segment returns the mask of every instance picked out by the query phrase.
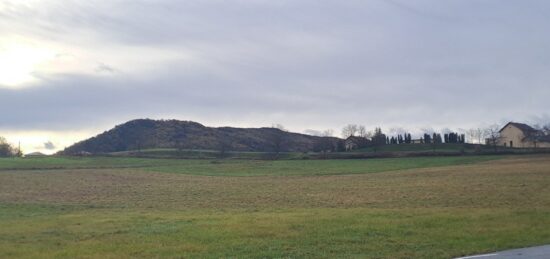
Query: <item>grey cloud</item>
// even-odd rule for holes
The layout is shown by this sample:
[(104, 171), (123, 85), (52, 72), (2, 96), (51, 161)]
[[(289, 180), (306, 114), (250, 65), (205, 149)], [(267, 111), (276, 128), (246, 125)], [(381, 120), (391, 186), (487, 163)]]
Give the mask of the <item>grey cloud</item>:
[(117, 70), (112, 67), (102, 63), (99, 63), (96, 67), (95, 72), (98, 73), (109, 73), (109, 74), (113, 73), (117, 72), (115, 71)]
[[(338, 128), (349, 122), (365, 124), (370, 128), (380, 125), (390, 127), (460, 127), (502, 120), (531, 120), (533, 116), (545, 116), (550, 107), (549, 101), (550, 37), (546, 31), (550, 21), (550, 3), (543, 1), (516, 2), (512, 1), (400, 1), (170, 1), (74, 1), (69, 4), (58, 2), (43, 10), (19, 9), (0, 13), (0, 29), (76, 44), (84, 41), (89, 45), (145, 46), (150, 48), (193, 53), (195, 60), (191, 63), (181, 60), (170, 61), (137, 77), (116, 73), (109, 77), (70, 74), (49, 76), (33, 87), (18, 90), (0, 89), (0, 103), (14, 109), (0, 113), (3, 119), (0, 128), (73, 129), (112, 124), (138, 117), (173, 117), (215, 124), (230, 124), (265, 125), (277, 120), (292, 129), (321, 128)], [(100, 63), (96, 72), (117, 72), (115, 68)], [(83, 35), (95, 36), (88, 43)]]
[(46, 142), (45, 141), (43, 148), (47, 150), (55, 150), (56, 148), (56, 146), (50, 141)]

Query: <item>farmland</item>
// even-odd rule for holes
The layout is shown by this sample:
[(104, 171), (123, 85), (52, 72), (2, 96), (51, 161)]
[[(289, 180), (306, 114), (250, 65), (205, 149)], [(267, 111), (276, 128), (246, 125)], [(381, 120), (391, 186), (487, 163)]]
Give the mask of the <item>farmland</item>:
[(336, 257), (412, 258), (444, 258), (517, 247), (550, 243), (550, 187), (550, 155), (525, 155), (521, 156), (473, 156), (398, 158), (355, 160), (194, 160), (109, 157), (10, 159), (0, 159), (0, 257), (123, 258), (148, 257), (294, 257), (327, 258)]

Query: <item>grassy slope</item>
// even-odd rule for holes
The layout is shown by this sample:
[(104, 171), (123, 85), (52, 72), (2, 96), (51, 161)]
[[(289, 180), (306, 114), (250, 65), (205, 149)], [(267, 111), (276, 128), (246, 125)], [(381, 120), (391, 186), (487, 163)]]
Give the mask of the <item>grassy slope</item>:
[(408, 158), (397, 158), (356, 160), (278, 160), (274, 161), (268, 160), (182, 160), (170, 159), (89, 157), (82, 158), (60, 157), (14, 159), (0, 159), (0, 170), (5, 170), (82, 169), (141, 168), (145, 171), (217, 176), (251, 176), (274, 175), (324, 175), (370, 173), (407, 169), (466, 164), (474, 163), (502, 158), (497, 156), (457, 156), (453, 157), (430, 157)]
[[(159, 158), (200, 159), (217, 159), (221, 156), (227, 159), (262, 160), (270, 160), (275, 156), (280, 159), (293, 159), (297, 160), (306, 159), (320, 159), (324, 158), (335, 159), (348, 159), (386, 157), (421, 156), (461, 155), (465, 154), (470, 155), (483, 155), (494, 154), (495, 151), (493, 147), (484, 145), (442, 143), (444, 144), (410, 144), (388, 145), (381, 146), (377, 148), (371, 147), (361, 149), (348, 152), (330, 152), (325, 154), (312, 152), (305, 153), (297, 152), (284, 152), (277, 154), (262, 152), (226, 152), (222, 155), (219, 151), (213, 150), (189, 150), (163, 149), (147, 149), (139, 151), (129, 151), (112, 153), (109, 155), (120, 157), (136, 157)], [(550, 153), (550, 149), (536, 149), (538, 150), (515, 148), (508, 148), (498, 147), (498, 152), (509, 154), (546, 153)]]
[(274, 175), (288, 176), (293, 175), (329, 175), (350, 174), (373, 173), (406, 169), (466, 164), (492, 160), (498, 158), (493, 156), (480, 156), (476, 157), (445, 157), (431, 158), (427, 157), (415, 158), (393, 158), (383, 159), (353, 160), (317, 160), (263, 161), (240, 161), (224, 160), (211, 162), (197, 161), (193, 163), (155, 167), (146, 169), (157, 172), (163, 172), (214, 176), (218, 175), (231, 176), (251, 176)]
[(39, 170), (62, 169), (90, 169), (103, 168), (107, 169), (114, 168), (134, 168), (155, 166), (169, 164), (171, 160), (151, 159), (127, 158), (92, 157), (45, 157), (41, 158), (0, 158), (0, 170), (4, 171), (9, 170)]
[[(371, 174), (307, 176), (210, 177), (193, 175), (158, 173), (126, 168), (120, 169), (50, 170), (46, 174), (41, 171), (0, 171), (0, 221), (0, 257), (71, 257), (119, 258), (164, 256), (169, 257), (304, 257), (319, 258), (340, 257), (442, 258), (514, 247), (550, 243), (550, 232), (546, 227), (550, 223), (549, 156), (506, 159), (482, 163)], [(339, 161), (314, 161), (328, 164), (307, 164), (277, 169), (282, 171), (301, 170), (312, 172), (322, 169), (330, 171), (330, 163)], [(397, 160), (385, 159), (385, 164), (399, 164)], [(373, 164), (354, 164), (366, 168)], [(209, 164), (213, 169), (220, 164)], [(111, 162), (117, 166), (125, 163)]]
[[(139, 151), (127, 151), (110, 153), (110, 155), (120, 157), (136, 157), (159, 158), (207, 159), (217, 159), (221, 156), (226, 159), (250, 159), (261, 160), (272, 159), (275, 154), (267, 152), (247, 152), (227, 151), (222, 155), (220, 151), (212, 150), (180, 150), (167, 148), (165, 149), (147, 149)], [(299, 152), (282, 152), (276, 155), (278, 159), (301, 159), (308, 156), (307, 154)]]

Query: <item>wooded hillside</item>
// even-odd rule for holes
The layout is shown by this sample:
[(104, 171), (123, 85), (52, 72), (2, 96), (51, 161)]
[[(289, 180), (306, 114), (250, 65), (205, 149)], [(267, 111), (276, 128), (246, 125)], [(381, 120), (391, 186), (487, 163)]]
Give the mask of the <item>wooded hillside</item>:
[(342, 146), (342, 140), (332, 137), (320, 137), (288, 132), (275, 128), (257, 128), (207, 127), (199, 123), (188, 121), (139, 119), (130, 121), (89, 139), (77, 143), (59, 153), (69, 155), (85, 152), (96, 153), (102, 153), (157, 148), (197, 149), (227, 151), (285, 152), (298, 152), (335, 150)]

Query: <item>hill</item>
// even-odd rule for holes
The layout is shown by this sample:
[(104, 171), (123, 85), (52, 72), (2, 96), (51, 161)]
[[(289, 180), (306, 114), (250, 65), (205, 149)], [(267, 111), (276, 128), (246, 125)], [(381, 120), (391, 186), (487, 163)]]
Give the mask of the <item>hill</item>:
[(122, 124), (89, 139), (77, 143), (60, 152), (60, 154), (71, 155), (87, 152), (96, 154), (156, 148), (196, 149), (203, 150), (217, 150), (221, 152), (230, 151), (265, 152), (300, 152), (330, 150), (336, 150), (342, 146), (342, 140), (334, 137), (320, 137), (288, 132), (275, 128), (259, 128), (207, 127), (199, 123), (190, 121), (166, 120), (136, 119)]

